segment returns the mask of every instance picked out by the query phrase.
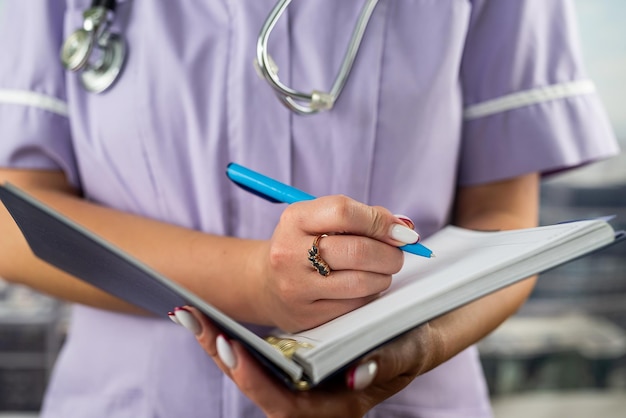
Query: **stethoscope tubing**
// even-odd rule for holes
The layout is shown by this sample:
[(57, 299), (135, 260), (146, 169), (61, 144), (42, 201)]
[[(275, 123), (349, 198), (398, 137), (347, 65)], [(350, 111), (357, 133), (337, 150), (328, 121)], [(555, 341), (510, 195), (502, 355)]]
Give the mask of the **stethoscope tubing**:
[[(315, 91), (311, 93), (306, 93), (290, 88), (280, 81), (277, 73), (272, 70), (272, 61), (269, 55), (268, 48), (269, 37), (280, 17), (291, 2), (291, 0), (279, 0), (271, 11), (260, 31), (256, 47), (257, 64), (262, 75), (284, 104), (292, 110), (301, 114), (312, 114), (326, 109), (317, 107), (313, 104), (319, 99), (319, 95), (326, 95), (321, 99), (331, 108), (341, 93), (351, 72), (352, 68), (366, 29), (375, 8), (380, 0), (368, 0), (362, 9), (354, 29), (341, 65), (329, 93)], [(307, 106), (297, 102), (307, 103)]]
[[(125, 42), (120, 35), (108, 33), (108, 30), (116, 8), (116, 0), (92, 0), (91, 7), (84, 12), (83, 28), (76, 30), (65, 42), (61, 52), (62, 61), (67, 70), (80, 72), (81, 83), (86, 90), (95, 93), (101, 93), (110, 87), (120, 75), (125, 60), (126, 50)], [(299, 114), (312, 114), (331, 109), (342, 92), (349, 77), (366, 29), (379, 0), (367, 0), (360, 12), (343, 59), (329, 92), (314, 90), (310, 93), (295, 90), (281, 82), (278, 76), (278, 71), (268, 51), (269, 38), (279, 19), (293, 0), (278, 0), (263, 24), (258, 37), (256, 47), (256, 64), (259, 73), (274, 91), (279, 99), (286, 107)], [(104, 57), (97, 66), (91, 65), (90, 60), (97, 45)]]

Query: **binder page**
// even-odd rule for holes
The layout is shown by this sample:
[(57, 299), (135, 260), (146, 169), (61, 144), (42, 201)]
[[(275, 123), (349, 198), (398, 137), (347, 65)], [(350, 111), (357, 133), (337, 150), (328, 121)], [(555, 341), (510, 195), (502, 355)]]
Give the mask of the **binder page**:
[[(418, 318), (429, 319), (477, 297), (474, 293), (481, 292), (480, 279), (508, 267), (514, 267), (520, 264), (533, 271), (533, 264), (545, 262), (539, 255), (549, 248), (553, 248), (563, 241), (587, 235), (588, 230), (596, 230), (606, 223), (601, 221), (584, 221), (530, 229), (498, 232), (478, 232), (449, 226), (423, 242), (436, 253), (436, 258), (428, 259), (407, 254), (403, 268), (393, 279), (392, 285), (381, 297), (367, 305), (316, 328), (293, 335), (282, 335), (313, 345), (312, 349), (298, 351), (296, 357), (307, 372), (321, 377), (322, 370), (330, 371), (355, 358), (355, 354), (364, 353), (392, 337), (423, 322), (411, 322)], [(606, 224), (608, 230), (603, 235), (603, 240), (613, 240), (613, 230)], [(557, 264), (562, 261), (557, 258), (549, 261)], [(512, 268), (516, 272), (519, 276), (519, 269)], [(499, 274), (499, 279), (508, 278)]]

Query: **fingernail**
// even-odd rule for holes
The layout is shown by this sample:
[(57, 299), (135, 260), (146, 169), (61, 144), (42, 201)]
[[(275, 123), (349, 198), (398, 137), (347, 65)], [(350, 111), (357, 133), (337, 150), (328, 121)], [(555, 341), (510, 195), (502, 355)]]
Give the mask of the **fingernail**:
[(176, 318), (181, 325), (190, 331), (195, 335), (199, 335), (202, 331), (200, 325), (193, 315), (184, 307), (177, 307), (174, 312)]
[(410, 244), (418, 242), (420, 237), (418, 233), (412, 229), (411, 229), (406, 226), (398, 224), (394, 224), (391, 228), (390, 233), (391, 238), (395, 240), (406, 244)]
[(178, 325), (182, 325), (179, 321), (176, 316), (173, 312), (168, 312), (168, 316), (171, 321)]
[(374, 360), (371, 360), (366, 363), (360, 365), (352, 369), (348, 375), (348, 379), (347, 384), (348, 388), (352, 390), (361, 390), (365, 388), (370, 385), (373, 381), (376, 375), (378, 366)]
[(408, 216), (400, 214), (395, 214), (394, 216), (406, 224), (406, 226), (413, 230), (415, 229), (415, 225), (414, 223)]
[(237, 359), (235, 354), (226, 338), (221, 334), (216, 339), (217, 352), (220, 358), (223, 363), (230, 369), (236, 368), (237, 363)]

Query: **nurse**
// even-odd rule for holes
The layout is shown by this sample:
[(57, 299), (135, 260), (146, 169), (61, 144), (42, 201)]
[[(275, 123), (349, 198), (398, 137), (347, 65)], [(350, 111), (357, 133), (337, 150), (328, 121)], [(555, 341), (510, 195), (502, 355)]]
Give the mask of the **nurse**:
[[(58, 61), (62, 41), (81, 25), (89, 0), (49, 0), (34, 7), (18, 0), (0, 2), (0, 180), (12, 182), (187, 287), (262, 335), (270, 325), (295, 330), (312, 326), (366, 303), (386, 288), (403, 261), (398, 246), (415, 238), (405, 216), (424, 237), (451, 223), (471, 228), (502, 229), (532, 226), (537, 223), (539, 177), (616, 154), (618, 150), (605, 114), (581, 63), (571, 1), (520, 0), (513, 2), (481, 0), (381, 1), (373, 13), (351, 73), (334, 109), (311, 116), (298, 116), (283, 106), (252, 67), (258, 33), (275, 0), (190, 2), (117, 1), (111, 31), (121, 35), (128, 52), (121, 75), (102, 95), (86, 91), (79, 75), (65, 71)], [(263, 374), (237, 343), (220, 339), (206, 320), (180, 308), (175, 316), (198, 336), (173, 323), (154, 318), (34, 259), (7, 213), (0, 211), (0, 276), (75, 303), (67, 339), (51, 377), (41, 417), (253, 417), (271, 415), (453, 416), (490, 417), (487, 389), (473, 344), (517, 310), (534, 286), (531, 278), (417, 328), (352, 367), (334, 392), (288, 393)], [(332, 84), (363, 1), (295, 1), (276, 24), (268, 45), (283, 82), (299, 90), (325, 89)], [(232, 160), (322, 198), (285, 207), (268, 203), (231, 185), (223, 171)], [(319, 240), (321, 255), (333, 273), (324, 278), (308, 263), (307, 252), (317, 235), (342, 232)]]

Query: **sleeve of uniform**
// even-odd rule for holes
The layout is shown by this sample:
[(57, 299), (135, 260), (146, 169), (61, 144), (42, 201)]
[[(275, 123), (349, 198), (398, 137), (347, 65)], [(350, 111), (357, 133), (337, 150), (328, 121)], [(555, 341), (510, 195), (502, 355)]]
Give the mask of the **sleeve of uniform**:
[(62, 169), (73, 184), (77, 184), (77, 174), (71, 139), (67, 109), (63, 68), (59, 60), (59, 52), (62, 41), (65, 1), (49, 0), (36, 2), (36, 7), (32, 2), (20, 0), (2, 0), (0, 7), (0, 166), (27, 169)]
[(617, 154), (618, 147), (608, 119), (592, 84), (583, 69), (573, 6), (569, 0), (519, 0), (511, 1), (489, 0), (475, 0), (461, 70), (461, 77), (464, 99), (463, 145), (460, 160), (459, 182), (463, 185), (477, 184), (504, 179), (532, 172), (551, 173)]

